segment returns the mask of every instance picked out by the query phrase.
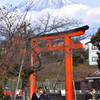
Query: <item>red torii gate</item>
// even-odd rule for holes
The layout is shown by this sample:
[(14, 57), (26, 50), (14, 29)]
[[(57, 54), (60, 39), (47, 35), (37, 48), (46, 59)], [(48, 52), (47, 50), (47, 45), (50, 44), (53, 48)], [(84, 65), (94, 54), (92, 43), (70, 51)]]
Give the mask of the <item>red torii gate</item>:
[[(64, 50), (65, 60), (65, 92), (66, 100), (73, 100), (73, 96), (72, 81), (72, 76), (71, 61), (71, 49), (75, 49), (82, 48), (82, 44), (81, 43), (77, 44), (75, 44), (71, 43), (70, 37), (81, 35), (85, 34), (85, 29), (86, 31), (89, 27), (87, 25), (82, 27), (81, 27), (67, 31), (56, 33), (54, 33), (42, 35), (38, 37), (36, 37), (31, 40), (32, 46), (33, 47), (34, 47), (35, 52), (39, 53), (42, 52), (49, 52), (51, 50), (58, 50), (56, 51)], [(29, 95), (29, 100), (31, 100), (32, 95), (35, 91), (35, 72), (33, 76), (33, 74), (29, 76), (31, 77), (28, 79), (30, 80)], [(46, 48), (48, 49), (44, 50), (40, 48), (36, 47), (35, 48), (35, 44), (38, 40), (39, 41), (41, 40), (45, 40), (47, 41)], [(52, 46), (51, 41), (51, 39), (60, 39), (58, 38), (63, 38), (64, 40), (64, 44), (62, 44), (59, 46)], [(35, 58), (35, 57), (33, 55), (32, 60), (33, 62)], [(34, 52), (33, 53), (34, 55)]]

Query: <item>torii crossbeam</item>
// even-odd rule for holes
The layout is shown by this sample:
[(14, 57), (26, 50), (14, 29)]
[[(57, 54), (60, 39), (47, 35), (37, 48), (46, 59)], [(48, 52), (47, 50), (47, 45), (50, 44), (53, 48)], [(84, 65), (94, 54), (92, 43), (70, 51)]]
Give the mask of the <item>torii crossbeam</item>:
[[(39, 53), (42, 52), (49, 52), (51, 50), (58, 50), (56, 51), (64, 50), (65, 60), (65, 92), (66, 100), (73, 100), (73, 96), (72, 81), (72, 71), (71, 67), (72, 69), (71, 64), (71, 49), (77, 49), (82, 48), (82, 44), (81, 43), (77, 44), (75, 44), (71, 43), (70, 37), (71, 39), (71, 37), (85, 34), (85, 30), (86, 30), (90, 27), (86, 25), (86, 26), (81, 27), (67, 31), (57, 33), (53, 33), (49, 34), (41, 35), (38, 37), (34, 37), (31, 41), (32, 45), (34, 48), (35, 52)], [(35, 91), (35, 77), (34, 75), (30, 75), (30, 79), (28, 80), (30, 80), (29, 95), (29, 100), (31, 100), (32, 95)], [(36, 47), (35, 48), (35, 43), (38, 41), (42, 40), (40, 41), (45, 40), (47, 41), (46, 46), (47, 49), (43, 50), (42, 48)], [(64, 39), (64, 43), (59, 46), (52, 46), (51, 41), (51, 39), (59, 39), (62, 38)], [(35, 57), (34, 59), (34, 56), (32, 60), (34, 61)]]

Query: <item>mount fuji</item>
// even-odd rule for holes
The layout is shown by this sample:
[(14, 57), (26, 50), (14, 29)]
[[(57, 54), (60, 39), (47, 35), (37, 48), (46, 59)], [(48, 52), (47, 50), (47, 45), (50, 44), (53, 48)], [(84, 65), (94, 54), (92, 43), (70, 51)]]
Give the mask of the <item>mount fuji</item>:
[[(76, 4), (78, 4), (78, 3), (72, 0), (34, 0), (33, 4), (33, 8), (32, 6), (31, 11), (40, 11), (47, 8), (54, 9), (59, 9), (63, 7), (64, 6)], [(18, 9), (21, 9), (23, 11), (26, 6), (32, 2), (32, 0), (28, 0), (24, 2), (22, 2), (19, 6), (18, 4)]]

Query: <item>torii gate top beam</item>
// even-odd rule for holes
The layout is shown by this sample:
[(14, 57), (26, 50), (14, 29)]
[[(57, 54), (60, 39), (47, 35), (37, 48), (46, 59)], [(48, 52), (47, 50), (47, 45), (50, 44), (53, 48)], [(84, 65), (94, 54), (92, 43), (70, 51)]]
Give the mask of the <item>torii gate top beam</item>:
[[(34, 47), (34, 42), (43, 40), (47, 40), (48, 42), (46, 47), (48, 47), (48, 49), (43, 52), (48, 52), (48, 50), (55, 50), (59, 51), (60, 50), (64, 50), (63, 46), (64, 48), (64, 44), (63, 44), (59, 46), (52, 46), (50, 41), (52, 40), (50, 39), (54, 39), (65, 38), (66, 36), (70, 38), (70, 37), (75, 36), (81, 35), (85, 33), (85, 29), (86, 30), (90, 27), (86, 25), (87, 26), (85, 26), (78, 28), (66, 31), (63, 32), (53, 33), (42, 35), (37, 36), (32, 39), (31, 42)], [(71, 49), (75, 49), (82, 48), (82, 44), (80, 43), (78, 44), (71, 44), (67, 46)], [(36, 46), (34, 50), (38, 53), (43, 51), (43, 50), (37, 47)]]
[[(61, 38), (65, 37), (66, 34), (69, 38), (70, 37), (74, 36), (83, 35), (86, 29), (87, 31), (89, 27), (88, 25), (81, 27), (74, 29), (73, 29), (66, 31), (54, 33), (47, 34), (36, 36), (31, 40), (34, 41), (41, 39), (40, 40), (50, 39), (57, 38)], [(60, 35), (60, 36), (59, 37), (59, 35)]]

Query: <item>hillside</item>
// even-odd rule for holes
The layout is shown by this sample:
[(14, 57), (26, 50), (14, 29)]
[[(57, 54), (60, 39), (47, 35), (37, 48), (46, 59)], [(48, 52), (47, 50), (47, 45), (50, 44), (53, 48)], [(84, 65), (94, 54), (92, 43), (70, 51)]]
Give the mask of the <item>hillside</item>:
[[(56, 63), (51, 63), (49, 64), (48, 62), (48, 65), (43, 65), (40, 70), (41, 71), (36, 72), (36, 77), (37, 81), (45, 81), (45, 79), (49, 79), (51, 81), (49, 82), (54, 82), (56, 79), (60, 68), (62, 64), (61, 62), (54, 62)], [(93, 73), (99, 68), (96, 66), (90, 66), (86, 64), (80, 64), (77, 66), (73, 66), (73, 77), (74, 81), (78, 81), (85, 80), (85, 79), (87, 76), (91, 76), (95, 74)], [(58, 81), (61, 82), (65, 80), (64, 77), (64, 65), (62, 70)]]

